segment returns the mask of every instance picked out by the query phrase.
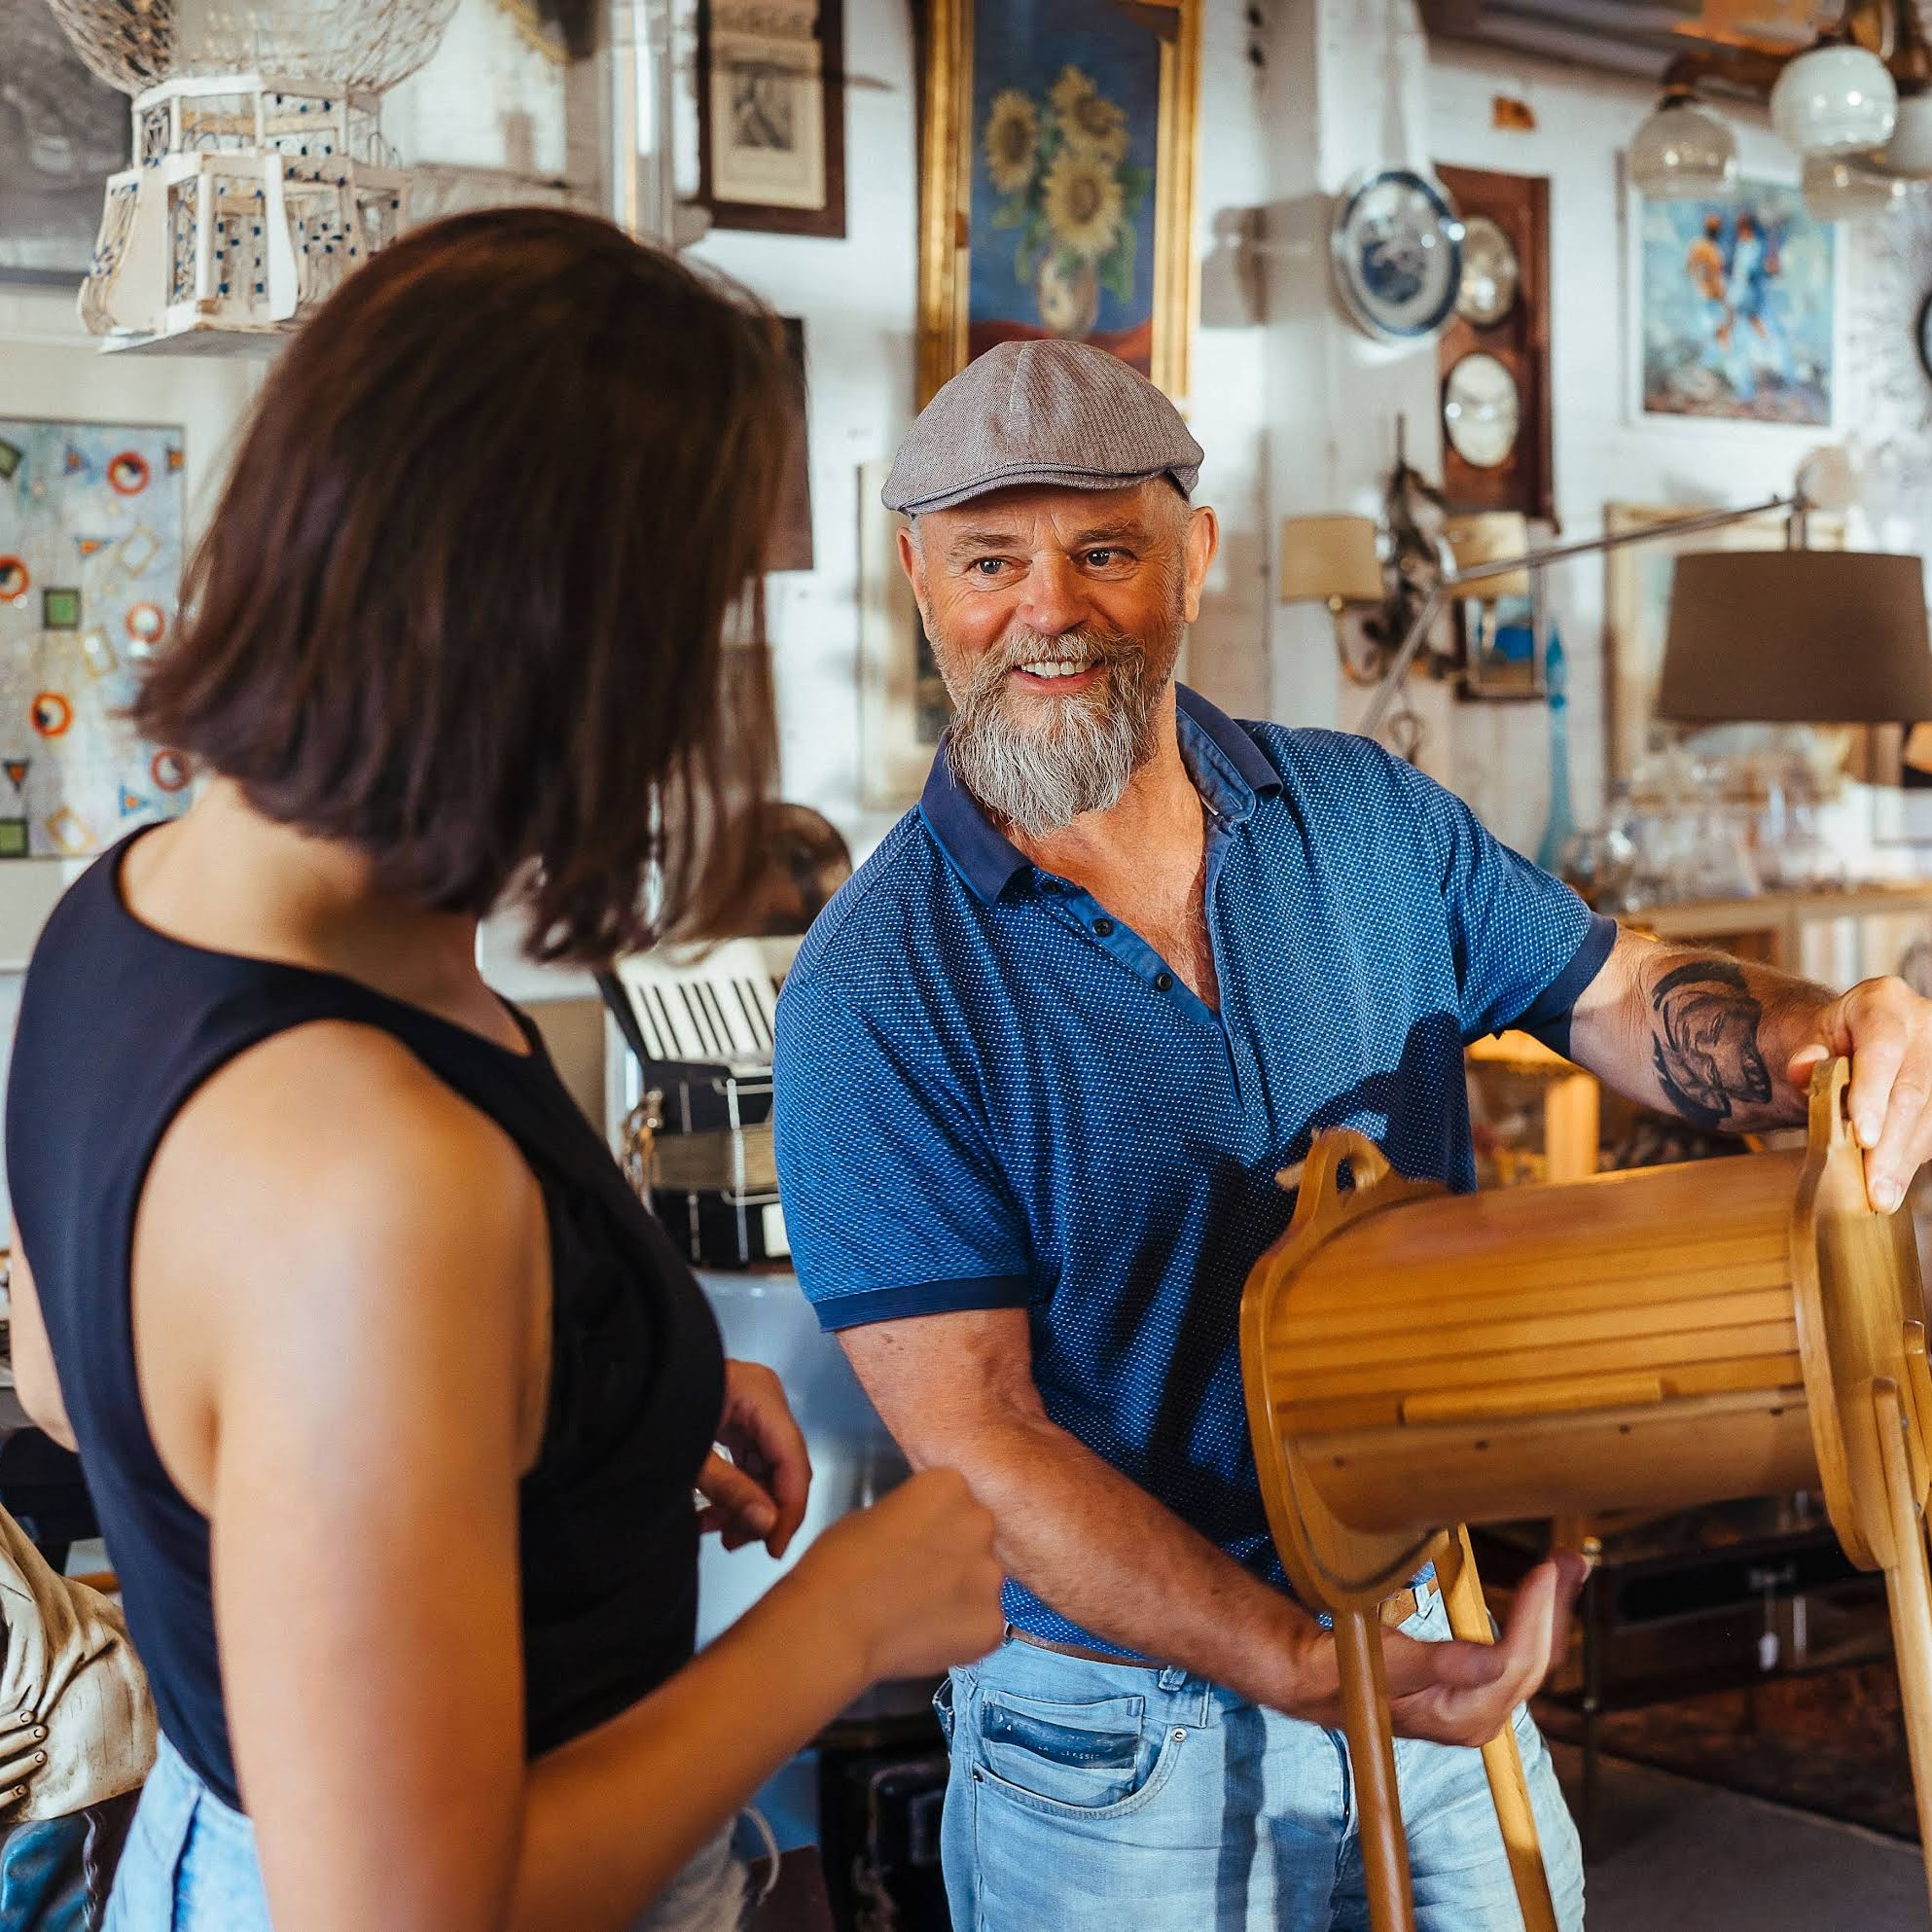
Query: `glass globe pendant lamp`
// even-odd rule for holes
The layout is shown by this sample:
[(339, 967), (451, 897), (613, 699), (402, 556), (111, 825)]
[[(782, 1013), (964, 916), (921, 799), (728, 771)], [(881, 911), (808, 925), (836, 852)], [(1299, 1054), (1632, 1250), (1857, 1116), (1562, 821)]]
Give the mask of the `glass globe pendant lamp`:
[(1724, 194), (1735, 182), (1737, 166), (1736, 143), (1728, 124), (1700, 104), (1693, 89), (1686, 86), (1667, 87), (1655, 110), (1638, 126), (1628, 155), (1631, 181), (1639, 193), (1651, 199), (1697, 199)]
[(1822, 154), (1807, 156), (1802, 166), (1802, 197), (1812, 219), (1825, 223), (1858, 219), (1887, 212), (1905, 195), (1907, 184), (1902, 176), (1891, 174), (1860, 157)]
[(431, 57), (457, 0), (54, 0), (52, 10), (88, 67), (131, 97), (131, 164), (108, 179), (100, 232), (79, 303), (83, 322), (112, 348), (192, 337), (202, 350), (243, 347), (298, 327), (361, 262), (392, 241), (407, 224), (409, 179), (378, 131), (381, 93)]
[(1775, 131), (1804, 156), (1872, 155), (1892, 139), (1898, 113), (1898, 89), (1890, 72), (1877, 54), (1849, 43), (1824, 42), (1787, 61), (1771, 94), (1770, 110)]

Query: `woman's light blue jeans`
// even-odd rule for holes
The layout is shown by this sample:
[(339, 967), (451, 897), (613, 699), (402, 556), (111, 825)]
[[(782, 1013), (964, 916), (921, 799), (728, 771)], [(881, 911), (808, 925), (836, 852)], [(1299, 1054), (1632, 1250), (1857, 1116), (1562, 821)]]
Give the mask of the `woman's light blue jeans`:
[[(1342, 1735), (1265, 1709), (1184, 1672), (1070, 1659), (1011, 1638), (978, 1666), (953, 1672), (937, 1702), (951, 1739), (951, 1769), (941, 1834), (953, 1932), (1367, 1932), (1368, 1911), (1350, 1769)], [(1395, 1752), (1419, 1932), (1520, 1932), (1521, 1920), (1479, 1751), (1398, 1739)], [(1515, 1718), (1559, 1927), (1582, 1932), (1583, 1876), (1578, 1839), (1538, 1731), (1521, 1707)], [(1406, 1634), (1438, 1641), (1449, 1633), (1440, 1593), (1401, 1627)]]
[[(273, 1932), (249, 1819), (216, 1798), (163, 1737), (127, 1839), (102, 1932)], [(729, 1831), (708, 1844), (639, 1921), (635, 1932), (738, 1932), (744, 1914), (745, 1868), (732, 1852)]]

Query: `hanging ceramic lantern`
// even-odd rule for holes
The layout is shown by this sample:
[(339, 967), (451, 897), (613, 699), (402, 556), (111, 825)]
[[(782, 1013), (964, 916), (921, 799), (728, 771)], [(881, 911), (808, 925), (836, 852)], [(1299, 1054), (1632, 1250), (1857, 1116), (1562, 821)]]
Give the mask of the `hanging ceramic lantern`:
[(234, 346), (295, 328), (364, 260), (396, 237), (407, 220), (408, 181), (379, 133), (380, 94), (429, 59), (453, 11), (456, 0), (49, 0), (89, 68), (132, 96), (132, 164), (109, 179), (100, 232), (79, 302), (84, 324), (112, 349), (192, 338), (197, 348)]

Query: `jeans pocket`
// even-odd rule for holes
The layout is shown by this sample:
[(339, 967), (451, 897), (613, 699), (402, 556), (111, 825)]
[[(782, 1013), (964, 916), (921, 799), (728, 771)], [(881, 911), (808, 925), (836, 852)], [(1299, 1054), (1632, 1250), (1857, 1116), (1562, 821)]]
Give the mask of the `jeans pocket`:
[(1137, 1696), (1080, 1702), (1048, 1700), (1004, 1691), (985, 1692), (978, 1709), (979, 1759), (984, 1770), (1016, 1794), (1060, 1809), (1107, 1811), (1137, 1797), (1152, 1781), (1164, 1737), (1147, 1735), (1145, 1699)]

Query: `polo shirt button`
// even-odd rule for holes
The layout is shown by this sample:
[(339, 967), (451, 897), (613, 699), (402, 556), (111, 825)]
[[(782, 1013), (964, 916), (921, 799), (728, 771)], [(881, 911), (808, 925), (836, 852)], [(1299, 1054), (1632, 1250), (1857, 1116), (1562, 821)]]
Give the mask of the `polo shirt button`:
[(1168, 972), (1163, 971), (1157, 974), (1153, 983), (1157, 990), (1164, 993), (1172, 989), (1174, 983), (1172, 976)]
[(1104, 938), (1110, 936), (1115, 930), (1114, 922), (1110, 918), (1103, 917), (1093, 920), (1091, 929), (1095, 935)]

